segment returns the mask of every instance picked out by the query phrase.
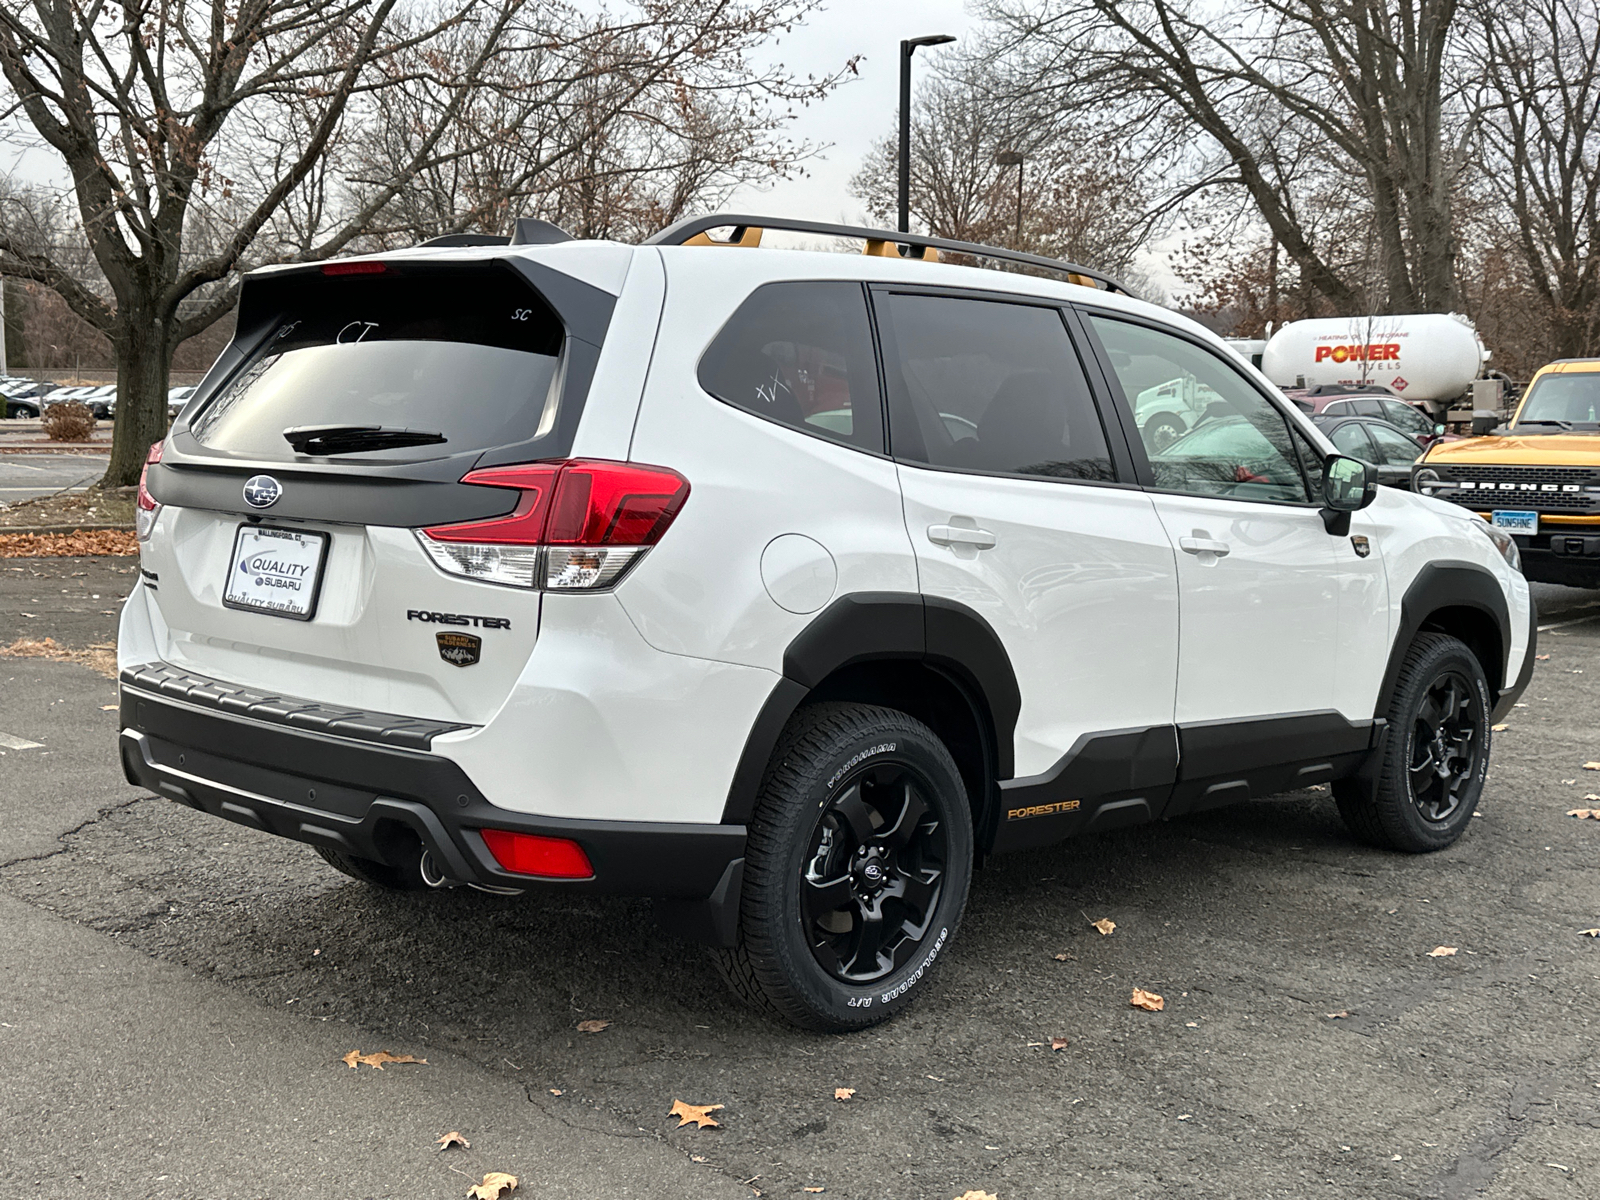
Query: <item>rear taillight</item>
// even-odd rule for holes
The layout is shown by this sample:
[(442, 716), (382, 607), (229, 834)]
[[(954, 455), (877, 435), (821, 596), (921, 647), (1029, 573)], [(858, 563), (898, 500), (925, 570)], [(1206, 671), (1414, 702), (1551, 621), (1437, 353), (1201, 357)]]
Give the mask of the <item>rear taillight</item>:
[(561, 879), (588, 879), (595, 875), (592, 866), (581, 846), (572, 840), (483, 828), (480, 833), (491, 854), (502, 868), (514, 874)]
[(142, 469), (136, 497), (136, 539), (141, 542), (148, 540), (154, 525), (159, 505), (148, 490), (148, 477), (150, 465), (161, 462), (165, 441), (158, 441), (149, 448), (145, 465)]
[(666, 531), (688, 497), (689, 484), (680, 474), (664, 468), (597, 460), (572, 460), (479, 470), (464, 476), (462, 483), (517, 489), (523, 494), (510, 514), (486, 520), (418, 530), (419, 540), (437, 566), (453, 574), (507, 585), (555, 590), (599, 590), (613, 585)]

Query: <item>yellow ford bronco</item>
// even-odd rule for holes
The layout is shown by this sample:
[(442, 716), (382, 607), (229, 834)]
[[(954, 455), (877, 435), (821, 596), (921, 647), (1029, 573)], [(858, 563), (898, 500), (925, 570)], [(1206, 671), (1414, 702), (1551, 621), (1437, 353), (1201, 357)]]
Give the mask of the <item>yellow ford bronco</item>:
[(1415, 491), (1465, 505), (1514, 537), (1527, 579), (1590, 588), (1600, 588), (1600, 359), (1559, 360), (1543, 367), (1534, 375), (1509, 424), (1485, 436), (1436, 444), (1414, 465), (1412, 481)]

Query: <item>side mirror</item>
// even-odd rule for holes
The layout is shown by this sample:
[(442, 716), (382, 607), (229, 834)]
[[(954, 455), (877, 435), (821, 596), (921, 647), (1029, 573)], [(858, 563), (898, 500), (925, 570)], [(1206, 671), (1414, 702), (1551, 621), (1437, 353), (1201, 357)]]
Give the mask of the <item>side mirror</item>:
[(1446, 433), (1446, 426), (1443, 424), (1436, 424), (1434, 427), (1434, 433), (1437, 435), (1442, 435)]
[(1499, 414), (1491, 413), (1474, 412), (1471, 423), (1471, 431), (1474, 436), (1485, 436), (1491, 434), (1500, 423)]
[(1323, 506), (1321, 513), (1326, 530), (1334, 536), (1347, 536), (1350, 525), (1350, 514), (1370, 505), (1376, 496), (1377, 472), (1375, 468), (1357, 459), (1336, 453), (1325, 461), (1323, 477)]

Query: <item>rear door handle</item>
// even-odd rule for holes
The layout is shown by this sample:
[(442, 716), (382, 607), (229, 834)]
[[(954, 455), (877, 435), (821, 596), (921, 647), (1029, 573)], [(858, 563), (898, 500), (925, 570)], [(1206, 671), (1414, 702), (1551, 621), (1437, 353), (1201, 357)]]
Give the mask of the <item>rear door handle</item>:
[(996, 545), (997, 539), (995, 534), (984, 529), (940, 524), (928, 526), (927, 535), (930, 541), (936, 544), (946, 546), (960, 545), (980, 549), (992, 548)]
[(1230, 552), (1230, 546), (1225, 542), (1206, 538), (1186, 537), (1179, 538), (1180, 548), (1185, 552), (1192, 554), (1211, 553), (1219, 557), (1227, 556)]

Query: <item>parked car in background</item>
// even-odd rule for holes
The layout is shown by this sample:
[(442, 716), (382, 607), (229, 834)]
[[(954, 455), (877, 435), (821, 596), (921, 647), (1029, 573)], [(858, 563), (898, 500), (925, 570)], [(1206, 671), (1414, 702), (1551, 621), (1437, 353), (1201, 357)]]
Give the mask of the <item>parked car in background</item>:
[(1313, 422), (1341, 452), (1375, 466), (1380, 484), (1409, 489), (1412, 465), (1425, 451), (1414, 438), (1398, 427), (1372, 417), (1322, 414), (1313, 418)]
[(1479, 515), (1515, 539), (1529, 579), (1584, 588), (1600, 588), (1600, 359), (1559, 360), (1541, 367), (1523, 393), (1512, 420), (1491, 433), (1431, 447), (1414, 471), (1414, 489), (1424, 494), (1455, 503)]
[(15, 377), (0, 378), (0, 395), (4, 400), (4, 416), (8, 419), (38, 417), (41, 413), (40, 395), (50, 386), (30, 379)]
[(168, 400), (168, 411), (169, 421), (175, 419), (196, 389), (192, 386), (177, 386), (169, 389)]

